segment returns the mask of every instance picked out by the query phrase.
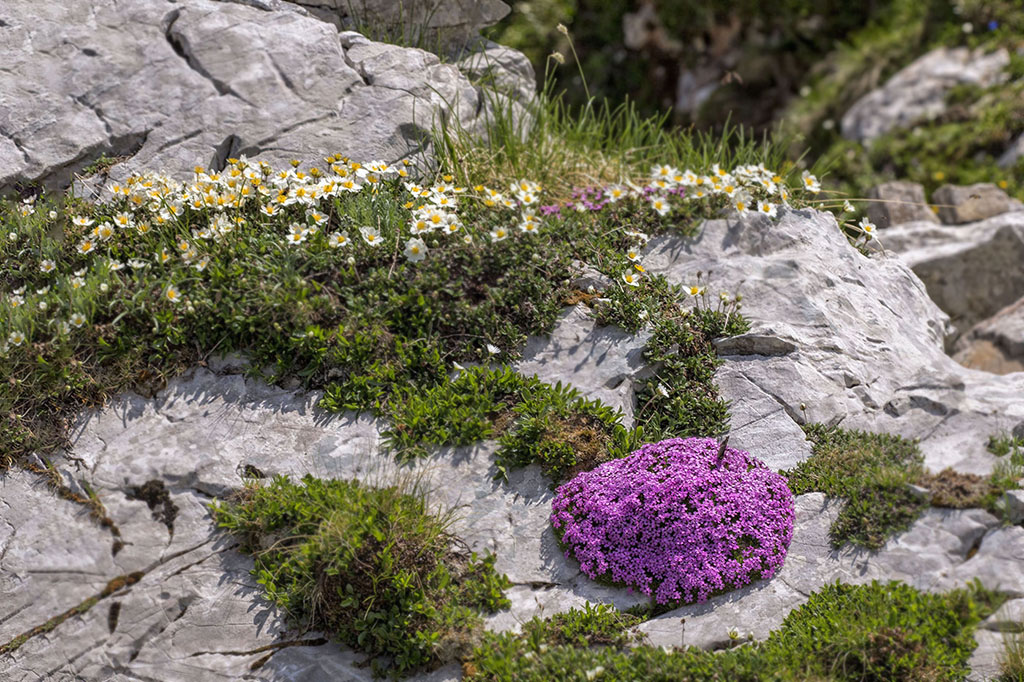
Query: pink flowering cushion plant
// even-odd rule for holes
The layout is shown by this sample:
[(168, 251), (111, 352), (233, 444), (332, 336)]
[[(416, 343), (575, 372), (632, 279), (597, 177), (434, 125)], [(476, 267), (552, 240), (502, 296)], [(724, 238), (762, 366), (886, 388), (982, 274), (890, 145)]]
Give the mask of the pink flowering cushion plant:
[(657, 604), (703, 601), (714, 595), (773, 575), (782, 566), (792, 537), (795, 511), (792, 494), (784, 478), (744, 451), (726, 448), (719, 463), (720, 443), (710, 438), (669, 439), (644, 446), (623, 459), (610, 461), (579, 475), (556, 489), (551, 522), (569, 557), (575, 557), (586, 575), (633, 587), (651, 596)]

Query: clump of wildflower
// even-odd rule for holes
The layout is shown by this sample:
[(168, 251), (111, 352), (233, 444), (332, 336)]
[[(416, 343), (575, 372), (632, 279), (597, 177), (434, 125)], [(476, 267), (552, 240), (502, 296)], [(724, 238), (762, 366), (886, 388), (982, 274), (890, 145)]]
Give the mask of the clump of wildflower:
[(744, 451), (721, 447), (713, 438), (670, 439), (644, 446), (625, 458), (608, 462), (581, 474), (558, 488), (552, 506), (551, 522), (570, 556), (580, 562), (581, 570), (591, 578), (602, 577), (638, 589), (659, 603), (703, 601), (716, 594), (771, 576), (782, 566), (793, 534), (794, 498), (784, 478)]

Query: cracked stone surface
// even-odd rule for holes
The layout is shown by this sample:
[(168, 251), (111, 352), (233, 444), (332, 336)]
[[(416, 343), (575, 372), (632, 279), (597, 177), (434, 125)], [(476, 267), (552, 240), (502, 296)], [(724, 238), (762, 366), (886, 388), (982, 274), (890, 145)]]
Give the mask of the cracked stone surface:
[(890, 78), (885, 84), (860, 98), (844, 115), (841, 121), (841, 130), (844, 137), (866, 143), (896, 128), (905, 127), (920, 119), (931, 119), (940, 115), (949, 106), (946, 100), (946, 93), (956, 85), (971, 84), (983, 87), (997, 83), (1004, 76), (1003, 71), (1010, 61), (1009, 54), (1004, 48), (987, 54), (983, 49), (971, 50), (966, 47), (936, 49), (922, 56)]
[(924, 283), (931, 298), (949, 315), (958, 332), (966, 333), (976, 324), (997, 314), (1000, 310), (1024, 297), (1024, 276), (1019, 265), (1024, 255), (1024, 211), (1015, 210), (972, 223), (955, 227), (916, 222), (904, 224), (887, 231), (881, 240), (886, 249), (898, 254)]
[[(140, 170), (155, 170), (186, 177), (197, 163), (221, 168), (227, 158), (242, 154), (280, 164), (295, 158), (312, 162), (334, 151), (361, 160), (382, 159), (390, 162), (428, 152), (427, 134), (435, 120), (455, 118), (470, 130), (478, 130), (483, 110), (479, 89), (456, 67), (425, 51), (372, 42), (355, 34), (340, 34), (335, 26), (286, 1), (221, 2), (214, 0), (74, 0), (42, 6), (31, 0), (10, 0), (0, 7), (0, 169), (0, 192), (20, 182), (37, 181), (49, 187), (67, 186), (74, 175), (103, 154), (128, 158), (108, 171), (115, 181)], [(518, 90), (527, 90), (532, 73), (508, 73)], [(505, 65), (522, 67), (510, 56), (492, 66), (502, 74)]]
[[(928, 467), (936, 471), (949, 467), (968, 473), (988, 474), (997, 460), (985, 448), (988, 435), (1010, 430), (1024, 418), (1024, 406), (1016, 396), (1024, 394), (1024, 373), (997, 376), (964, 368), (944, 352), (944, 341), (950, 329), (948, 317), (931, 301), (923, 284), (898, 255), (889, 252), (866, 257), (848, 244), (829, 215), (808, 211), (787, 211), (776, 224), (761, 218), (709, 221), (698, 238), (662, 237), (651, 242), (644, 257), (645, 268), (678, 283), (692, 284), (698, 271), (711, 272), (709, 290), (744, 294), (744, 314), (750, 319), (756, 342), (719, 350), (725, 361), (717, 376), (723, 397), (733, 402), (732, 425), (738, 430), (732, 443), (749, 450), (775, 468), (784, 469), (809, 456), (809, 447), (800, 441), (796, 426), (816, 422), (918, 438)], [(1024, 213), (1001, 216), (1017, 221)]]
[[(150, 400), (130, 394), (80, 417), (71, 458), (53, 460), (69, 488), (95, 491), (125, 543), (115, 555), (112, 533), (25, 472), (9, 472), (0, 488), (0, 635), (6, 642), (98, 594), (104, 597), (86, 613), (69, 618), (0, 660), (0, 677), (13, 680), (58, 679), (369, 679), (354, 653), (313, 633), (290, 633), (248, 573), (252, 562), (213, 528), (205, 504), (239, 485), (239, 471), (248, 464), (264, 472), (388, 482), (397, 476), (422, 476), (436, 503), (458, 509), (456, 531), (472, 549), (495, 551), (498, 570), (509, 574), (511, 609), (487, 618), (489, 629), (514, 629), (534, 615), (550, 615), (590, 601), (629, 607), (642, 601), (638, 594), (593, 583), (559, 549), (548, 522), (552, 493), (538, 466), (516, 471), (507, 483), (493, 480), (495, 442), (439, 451), (414, 465), (400, 466), (380, 450), (381, 423), (352, 414), (327, 415), (314, 407), (318, 396), (260, 384), (236, 374), (238, 358), (185, 374)], [(788, 469), (811, 454), (800, 425), (821, 422), (919, 438), (928, 469), (988, 473), (997, 459), (984, 448), (988, 435), (1024, 423), (1024, 373), (997, 376), (963, 368), (943, 351), (950, 323), (900, 256), (889, 252), (865, 256), (850, 246), (829, 214), (786, 210), (775, 224), (761, 217), (709, 221), (697, 238), (661, 237), (648, 244), (645, 266), (681, 284), (709, 271), (711, 292), (743, 293), (750, 333), (719, 342), (718, 388), (732, 402), (730, 443), (749, 450), (776, 469)], [(639, 626), (653, 644), (721, 647), (732, 630), (761, 638), (825, 583), (899, 579), (925, 590), (947, 590), (975, 578), (1024, 599), (1024, 526), (1004, 526), (984, 510), (931, 509), (876, 553), (831, 547), (827, 532), (843, 503), (815, 493), (798, 496), (795, 535), (785, 565), (774, 578), (666, 614)], [(517, 371), (574, 385), (585, 395), (629, 409), (630, 384), (646, 370), (641, 355), (649, 331), (634, 336), (596, 326), (583, 306), (565, 309), (551, 337), (529, 339)], [(133, 491), (150, 481), (160, 481), (178, 512), (168, 524), (165, 505), (152, 508)], [(983, 629), (974, 661), (977, 680), (990, 674), (994, 630)], [(458, 679), (460, 670), (449, 667), (422, 679)], [(997, 618), (1015, 618), (1014, 605)]]

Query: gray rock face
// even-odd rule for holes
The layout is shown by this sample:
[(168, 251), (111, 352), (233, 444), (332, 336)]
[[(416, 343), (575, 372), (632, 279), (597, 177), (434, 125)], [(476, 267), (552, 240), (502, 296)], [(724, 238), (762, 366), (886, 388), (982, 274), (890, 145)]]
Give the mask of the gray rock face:
[(942, 185), (933, 194), (933, 201), (938, 205), (939, 217), (945, 224), (962, 224), (978, 221), (1010, 211), (1015, 207), (1010, 197), (996, 185), (989, 183), (979, 183), (968, 186)]
[(598, 328), (585, 305), (580, 304), (566, 311), (549, 338), (531, 337), (524, 348), (522, 360), (517, 364), (517, 370), (524, 375), (536, 375), (542, 380), (553, 384), (559, 382), (571, 384), (591, 399), (595, 398), (623, 412), (625, 425), (632, 426), (634, 409), (634, 382), (642, 377), (645, 366), (643, 351), (650, 337), (649, 330), (632, 336), (616, 328)]
[[(258, 597), (260, 589), (249, 574), (253, 561), (235, 550), (232, 538), (215, 532), (206, 504), (240, 485), (240, 472), (247, 465), (266, 475), (311, 473), (321, 477), (358, 478), (371, 483), (418, 476), (432, 489), (435, 503), (459, 509), (460, 521), (456, 530), (475, 551), (500, 550), (499, 568), (520, 586), (557, 581), (572, 586), (580, 571), (564, 559), (548, 526), (550, 484), (535, 467), (516, 472), (507, 486), (494, 484), (493, 442), (435, 457), (401, 469), (379, 451), (378, 425), (371, 419), (323, 414), (313, 407), (317, 396), (290, 392), (241, 378), (198, 370), (172, 383), (152, 401), (126, 394), (106, 409), (84, 416), (74, 449), (82, 461), (60, 468), (67, 481), (87, 484), (101, 499), (125, 546), (113, 553), (111, 533), (87, 517), (80, 506), (55, 497), (37, 478), (18, 471), (5, 475), (0, 494), (4, 522), (0, 529), (0, 644), (103, 592), (116, 578), (117, 586), (83, 614), (61, 622), (51, 634), (35, 636), (11, 654), (0, 658), (0, 678), (12, 681), (68, 678), (104, 680), (116, 673), (150, 680), (372, 680), (371, 669), (359, 666), (360, 657), (315, 633), (288, 632), (282, 614)], [(159, 480), (176, 509), (172, 524), (156, 518), (146, 502), (132, 498), (132, 487)], [(578, 603), (601, 599), (600, 588), (580, 579)], [(449, 668), (418, 679), (457, 680), (459, 670)]]
[[(454, 116), (470, 131), (480, 124), (480, 96), (475, 86), (453, 64), (441, 64), (438, 57), (424, 51), (340, 36), (335, 27), (286, 2), (219, 2), (212, 0), (131, 0), (67, 1), (42, 7), (31, 0), (10, 0), (0, 10), (0, 61), (6, 66), (0, 73), (0, 192), (18, 182), (39, 182), (51, 187), (61, 186), (102, 154), (124, 159), (110, 171), (115, 180), (138, 170), (162, 170), (185, 177), (197, 163), (220, 167), (226, 158), (243, 154), (279, 164), (294, 159), (313, 161), (336, 151), (356, 159), (393, 161), (426, 152), (432, 123)], [(515, 60), (508, 54), (496, 69)], [(448, 2), (446, 17), (458, 3)]]
[(481, 29), (495, 24), (509, 13), (510, 7), (500, 0), (295, 0), (296, 4), (308, 9), (311, 13), (344, 29), (364, 30), (395, 42), (422, 46), (426, 49), (451, 46), (460, 47), (477, 35)]
[(1004, 48), (988, 54), (980, 50), (971, 50), (965, 47), (935, 49), (921, 57), (897, 73), (881, 87), (865, 95), (848, 110), (841, 120), (841, 131), (845, 138), (866, 143), (896, 128), (907, 126), (920, 119), (934, 118), (946, 110), (946, 94), (954, 85), (967, 84), (986, 86), (998, 82), (1004, 69), (1009, 63), (1009, 54)]
[[(1012, 523), (1019, 523), (1024, 522), (1024, 490), (1017, 489), (1005, 492), (1005, 500), (1008, 518)], [(1019, 619), (1024, 623), (1024, 618)]]
[(536, 74), (530, 61), (523, 53), (487, 40), (481, 40), (475, 46), (473, 52), (460, 60), (457, 64), (460, 70), (476, 83), (486, 84), (491, 91), (502, 94), (518, 102), (527, 103), (533, 99), (537, 89)]
[(1021, 134), (1000, 156), (997, 161), (997, 165), (1002, 168), (1008, 168), (1013, 167), (1024, 154), (1024, 134)]
[[(740, 220), (708, 220), (698, 238), (659, 237), (649, 244), (643, 258), (644, 267), (677, 283), (692, 284), (698, 271), (710, 273), (709, 288), (713, 296), (718, 291), (744, 294), (744, 310), (760, 346), (730, 354), (723, 350), (724, 364), (715, 377), (724, 398), (733, 402), (730, 441), (778, 468), (787, 468), (810, 455), (798, 427), (812, 421), (918, 438), (928, 467), (936, 471), (949, 466), (966, 473), (988, 473), (996, 460), (984, 447), (989, 435), (1017, 425), (1024, 408), (1013, 392), (1024, 390), (1024, 375), (992, 376), (967, 370), (944, 353), (944, 339), (951, 332), (947, 316), (933, 303), (923, 285), (898, 256), (889, 252), (866, 258), (850, 246), (830, 216), (809, 211), (786, 211), (775, 224), (759, 217)], [(1024, 220), (1024, 214), (1000, 215), (999, 220)]]
[(882, 228), (915, 221), (938, 223), (938, 219), (927, 204), (923, 186), (917, 183), (902, 181), (895, 181), (879, 184), (868, 191), (868, 199), (877, 200), (878, 203), (868, 203), (867, 216), (877, 227)]
[(998, 312), (992, 317), (977, 324), (958, 340), (954, 357), (966, 366), (999, 374), (1005, 374), (1018, 371), (1024, 371), (1024, 297), (1022, 299)]
[(942, 227), (920, 223), (908, 224), (886, 234), (883, 239), (885, 247), (898, 254), (924, 283), (930, 296), (951, 318), (957, 329), (964, 331), (1024, 297), (1024, 273), (1019, 266), (1024, 254), (1024, 212), (1018, 211), (1000, 215), (963, 227)]

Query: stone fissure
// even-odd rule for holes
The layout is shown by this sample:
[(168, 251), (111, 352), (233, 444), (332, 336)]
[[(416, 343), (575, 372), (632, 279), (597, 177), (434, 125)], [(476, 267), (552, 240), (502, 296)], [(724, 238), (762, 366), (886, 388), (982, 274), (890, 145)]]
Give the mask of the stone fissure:
[(194, 551), (210, 543), (214, 540), (210, 538), (198, 544), (171, 554), (152, 563), (143, 570), (126, 573), (112, 578), (101, 591), (39, 625), (29, 629), (0, 646), (0, 656), (14, 652), (31, 639), (41, 634), (48, 633), (70, 618), (87, 612), (100, 602), (127, 589), (141, 581), (145, 576), (157, 568), (179, 557)]
[(236, 91), (227, 83), (215, 77), (207, 71), (191, 52), (187, 38), (175, 30), (175, 26), (181, 14), (181, 10), (175, 9), (166, 16), (165, 38), (175, 53), (195, 72), (211, 83), (219, 95), (231, 95), (251, 106), (256, 106)]
[(240, 656), (248, 656), (295, 646), (318, 646), (328, 643), (327, 638), (316, 638), (301, 640), (290, 640), (282, 642), (277, 642), (249, 650), (207, 651), (202, 651), (191, 653), (192, 657), (207, 655)]

